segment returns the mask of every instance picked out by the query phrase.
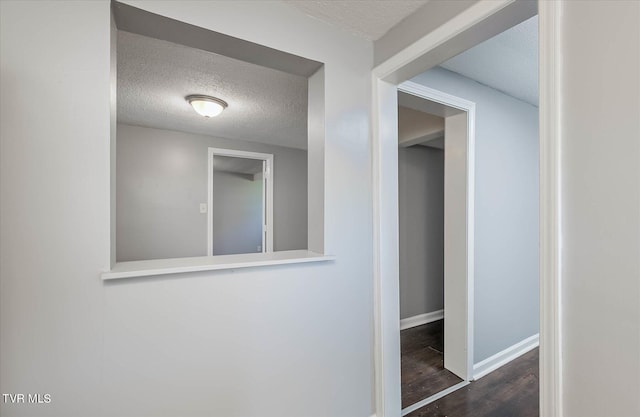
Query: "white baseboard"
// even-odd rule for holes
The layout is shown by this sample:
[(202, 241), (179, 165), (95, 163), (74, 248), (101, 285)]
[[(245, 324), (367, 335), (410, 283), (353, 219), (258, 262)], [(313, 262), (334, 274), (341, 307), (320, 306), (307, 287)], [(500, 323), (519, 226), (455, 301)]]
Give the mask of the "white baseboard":
[(431, 396), (416, 403), (405, 408), (401, 412), (401, 416), (405, 416), (410, 413), (431, 403), (436, 401), (441, 398), (466, 386), (469, 385), (469, 381), (463, 381), (453, 386), (443, 390)]
[(477, 380), (499, 368), (535, 348), (539, 345), (539, 333), (532, 336), (478, 363), (473, 365), (473, 379)]
[(432, 312), (418, 315), (403, 319), (400, 320), (400, 330), (403, 330), (414, 327), (440, 320), (444, 318), (444, 310), (440, 310)]

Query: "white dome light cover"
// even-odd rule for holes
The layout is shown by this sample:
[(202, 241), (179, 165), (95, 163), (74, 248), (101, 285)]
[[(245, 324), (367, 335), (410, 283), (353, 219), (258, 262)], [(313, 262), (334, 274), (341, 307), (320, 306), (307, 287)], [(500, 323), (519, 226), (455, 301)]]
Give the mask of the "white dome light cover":
[(185, 98), (191, 105), (196, 112), (201, 115), (208, 118), (217, 116), (222, 113), (223, 110), (229, 106), (225, 101), (214, 97), (203, 95), (190, 95)]

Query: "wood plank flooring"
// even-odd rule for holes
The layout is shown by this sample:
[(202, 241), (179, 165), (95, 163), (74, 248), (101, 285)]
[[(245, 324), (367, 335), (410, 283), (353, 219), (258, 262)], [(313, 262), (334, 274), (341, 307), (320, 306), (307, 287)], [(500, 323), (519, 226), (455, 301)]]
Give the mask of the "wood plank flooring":
[(444, 368), (443, 350), (444, 346), (444, 320), (430, 323), (401, 331), (401, 375), (402, 409), (406, 407), (437, 393), (462, 381), (463, 380)]
[(537, 348), (467, 386), (452, 393), (445, 397), (415, 411), (406, 417), (539, 417), (538, 349)]

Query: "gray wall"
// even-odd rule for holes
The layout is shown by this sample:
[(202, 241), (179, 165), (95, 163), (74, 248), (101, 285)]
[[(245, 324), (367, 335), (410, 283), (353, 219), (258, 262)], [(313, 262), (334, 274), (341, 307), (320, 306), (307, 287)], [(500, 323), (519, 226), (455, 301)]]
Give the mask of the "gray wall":
[(216, 147), (274, 154), (273, 172), (274, 180), (274, 250), (307, 249), (307, 151), (268, 145), (122, 124), (118, 124), (117, 153), (117, 187), (116, 191), (117, 215), (117, 261), (123, 261), (198, 256), (206, 256), (207, 244), (207, 215), (199, 213), (199, 203), (207, 203), (208, 163), (208, 147)]
[[(335, 255), (338, 261), (201, 272), (103, 283), (99, 274), (109, 268), (110, 82), (110, 1), (44, 2), (0, 2), (0, 138), (0, 385), (5, 393), (51, 393), (51, 405), (2, 404), (1, 416), (75, 417), (90, 416), (187, 416), (269, 417), (320, 416), (346, 417), (371, 415), (373, 274), (370, 121), (372, 44), (317, 21), (280, 2), (126, 2), (157, 13), (325, 63), (326, 122), (324, 195), (326, 252)], [(46, 111), (33, 114), (33, 97)]]
[(241, 174), (214, 170), (213, 179), (213, 200), (211, 208), (213, 228), (213, 255), (220, 255), (262, 252), (263, 210), (263, 185), (262, 174), (256, 175)]
[(438, 67), (414, 78), (413, 81), (476, 103), (476, 149), (475, 230), (474, 359), (476, 363), (538, 332), (538, 286), (539, 258), (538, 241), (539, 188), (538, 173), (538, 109), (528, 104), (452, 72)]
[(398, 148), (399, 211), (400, 298), (400, 319), (443, 309), (444, 300), (444, 183), (444, 151), (422, 146)]

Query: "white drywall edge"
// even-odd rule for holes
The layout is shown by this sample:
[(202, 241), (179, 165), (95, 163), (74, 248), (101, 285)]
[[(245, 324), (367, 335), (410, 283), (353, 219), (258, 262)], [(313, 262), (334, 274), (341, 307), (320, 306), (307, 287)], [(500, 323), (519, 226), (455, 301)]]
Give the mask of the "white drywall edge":
[(335, 256), (321, 254), (306, 250), (293, 250), (268, 253), (264, 253), (195, 257), (123, 262), (116, 263), (110, 271), (106, 271), (101, 274), (101, 279), (106, 280), (142, 277), (205, 271), (242, 268), (301, 263), (331, 261), (335, 260)]

